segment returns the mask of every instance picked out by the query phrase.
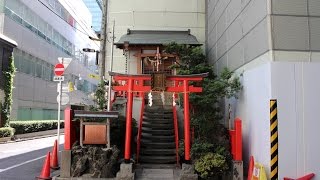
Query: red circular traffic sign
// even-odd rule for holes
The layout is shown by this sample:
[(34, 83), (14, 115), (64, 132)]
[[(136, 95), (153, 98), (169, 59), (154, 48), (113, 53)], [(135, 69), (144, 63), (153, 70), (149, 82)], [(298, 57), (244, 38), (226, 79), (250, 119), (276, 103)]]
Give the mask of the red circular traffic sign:
[(64, 71), (64, 65), (60, 63), (59, 63), (55, 65), (54, 72), (56, 76), (60, 76), (63, 75)]

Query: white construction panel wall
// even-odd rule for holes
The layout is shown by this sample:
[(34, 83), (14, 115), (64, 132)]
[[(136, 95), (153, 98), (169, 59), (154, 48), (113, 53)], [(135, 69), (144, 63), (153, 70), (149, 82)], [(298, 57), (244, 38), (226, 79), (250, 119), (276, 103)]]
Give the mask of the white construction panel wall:
[(281, 179), (286, 176), (289, 177), (297, 178), (312, 172), (318, 174), (313, 180), (320, 180), (320, 158), (319, 154), (320, 150), (320, 143), (317, 139), (320, 135), (319, 126), (320, 128), (320, 122), (317, 118), (320, 107), (320, 86), (316, 80), (320, 73), (320, 63), (284, 63), (272, 63), (271, 67), (272, 97), (278, 99), (278, 117), (279, 123), (278, 127), (279, 135), (279, 178)]
[(235, 116), (240, 117), (243, 121), (243, 151), (245, 164), (247, 164), (250, 155), (254, 155), (255, 161), (264, 164), (268, 177), (270, 173), (270, 130), (269, 99), (277, 99), (278, 103), (278, 136), (279, 150), (278, 157), (279, 179), (286, 177), (297, 178), (313, 172), (317, 175), (313, 180), (320, 180), (320, 141), (317, 140), (320, 135), (320, 121), (318, 120), (320, 107), (320, 85), (317, 80), (320, 74), (320, 63), (310, 62), (273, 62), (245, 71), (242, 78), (243, 89), (239, 98), (234, 105)]
[(265, 64), (253, 69), (244, 72), (242, 80), (243, 89), (237, 102), (236, 117), (240, 117), (243, 121), (243, 153), (243, 158), (246, 163), (249, 159), (250, 155), (254, 156), (256, 162), (262, 163), (265, 167), (269, 167), (270, 157), (270, 141), (269, 114), (269, 100), (271, 96), (271, 85), (270, 64)]

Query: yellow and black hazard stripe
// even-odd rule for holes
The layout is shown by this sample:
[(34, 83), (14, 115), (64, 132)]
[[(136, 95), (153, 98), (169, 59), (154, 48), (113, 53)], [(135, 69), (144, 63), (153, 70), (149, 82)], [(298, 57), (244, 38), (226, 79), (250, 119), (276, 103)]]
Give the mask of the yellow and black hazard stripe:
[(271, 100), (270, 101), (270, 132), (271, 132), (270, 136), (271, 148), (271, 163), (270, 161), (271, 170), (270, 179), (273, 180), (277, 180), (278, 178), (278, 127), (277, 108), (277, 100), (273, 99)]

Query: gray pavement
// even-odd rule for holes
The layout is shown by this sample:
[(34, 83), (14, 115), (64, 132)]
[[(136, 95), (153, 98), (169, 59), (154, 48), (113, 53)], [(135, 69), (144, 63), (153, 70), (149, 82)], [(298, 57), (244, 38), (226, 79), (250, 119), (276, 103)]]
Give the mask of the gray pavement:
[[(0, 180), (22, 180), (35, 179), (36, 176), (40, 175), (41, 170), (47, 153), (52, 150), (52, 147), (56, 138), (57, 137), (48, 137), (44, 138), (23, 141), (6, 143), (7, 144), (0, 144)], [(61, 140), (60, 144), (59, 149), (63, 149), (63, 135), (60, 140)], [(57, 175), (60, 172), (56, 171), (51, 171), (51, 176)]]
[(138, 180), (173, 180), (178, 179), (180, 171), (180, 169), (137, 169), (135, 172), (135, 179)]

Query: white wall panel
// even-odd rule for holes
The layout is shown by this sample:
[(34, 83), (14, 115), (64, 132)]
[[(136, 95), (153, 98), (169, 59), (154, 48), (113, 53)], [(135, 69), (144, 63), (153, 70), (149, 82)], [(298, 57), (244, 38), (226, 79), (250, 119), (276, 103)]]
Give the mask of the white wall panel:
[[(258, 66), (254, 69), (246, 70), (243, 75), (242, 82), (244, 87), (237, 102), (236, 115), (243, 119), (243, 131), (244, 161), (247, 162), (250, 155), (253, 155), (256, 161), (263, 163), (268, 175), (270, 172), (270, 130), (269, 99), (277, 99), (278, 103), (278, 135), (279, 151), (278, 155), (279, 161), (279, 179), (286, 177), (297, 178), (313, 172), (319, 174), (320, 155), (318, 156), (320, 149), (320, 142), (315, 139), (320, 136), (319, 126), (320, 122), (317, 118), (320, 107), (319, 98), (320, 100), (320, 85), (316, 81), (317, 74), (319, 74), (320, 67), (320, 63), (315, 63), (309, 62), (305, 63), (301, 62), (276, 62)], [(318, 180), (320, 179), (317, 175), (314, 179)]]
[(306, 63), (299, 65), (303, 67), (302, 68), (302, 74), (303, 82), (302, 87), (303, 95), (303, 121), (304, 123), (300, 129), (303, 129), (304, 134), (303, 137), (304, 144), (302, 146), (299, 144), (298, 148), (305, 147), (304, 162), (304, 174), (311, 172), (318, 174), (313, 180), (320, 180), (320, 167), (319, 169), (320, 159), (319, 153), (320, 151), (320, 142), (317, 137), (320, 137), (320, 133), (319, 129), (320, 125), (319, 116), (320, 102), (319, 104), (320, 96), (320, 87), (319, 83), (316, 83), (319, 75), (320, 69), (320, 63)]
[(297, 167), (296, 159), (297, 153), (297, 122), (296, 111), (300, 111), (296, 107), (296, 94), (295, 87), (296, 89), (295, 74), (295, 67), (294, 63), (289, 64), (287, 63), (273, 63), (271, 67), (272, 94), (271, 97), (278, 100), (278, 133), (279, 155), (278, 153), (279, 161), (279, 174), (282, 180), (281, 176), (286, 175), (289, 177), (293, 177), (295, 176), (294, 172)]
[(250, 155), (254, 156), (256, 162), (262, 163), (265, 166), (267, 171), (270, 161), (270, 143), (269, 136), (270, 138), (269, 115), (269, 100), (271, 96), (271, 89), (270, 64), (266, 64), (244, 72), (242, 81), (243, 89), (237, 103), (238, 103), (237, 109), (236, 116), (241, 118), (243, 121), (243, 143), (244, 151), (243, 158), (247, 165)]

